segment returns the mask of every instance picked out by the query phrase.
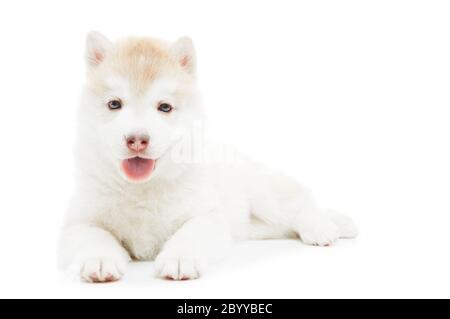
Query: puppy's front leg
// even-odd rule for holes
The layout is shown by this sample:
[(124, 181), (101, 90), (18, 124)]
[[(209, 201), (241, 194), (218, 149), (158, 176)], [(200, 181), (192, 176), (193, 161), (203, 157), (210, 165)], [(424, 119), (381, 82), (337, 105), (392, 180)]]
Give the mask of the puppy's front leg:
[(202, 274), (209, 263), (219, 259), (224, 256), (231, 246), (232, 240), (232, 236), (227, 221), (220, 214), (208, 214), (194, 217), (185, 223), (165, 244), (161, 252), (157, 257), (155, 263), (155, 270), (157, 276), (168, 279), (181, 280), (193, 279), (197, 278)]
[(101, 228), (86, 224), (76, 224), (65, 227), (61, 239), (59, 256), (61, 265), (66, 268), (75, 268), (82, 280), (89, 282), (104, 282), (115, 281), (121, 278), (127, 264), (130, 259), (129, 255), (112, 234)]

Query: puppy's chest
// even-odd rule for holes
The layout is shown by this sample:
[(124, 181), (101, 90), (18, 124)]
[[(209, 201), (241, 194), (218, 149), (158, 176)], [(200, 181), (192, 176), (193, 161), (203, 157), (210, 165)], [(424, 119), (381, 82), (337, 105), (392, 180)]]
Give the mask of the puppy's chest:
[(117, 201), (108, 208), (100, 217), (98, 221), (101, 225), (115, 236), (128, 251), (133, 259), (144, 260), (153, 260), (156, 256), (165, 242), (191, 217), (193, 208), (186, 202), (181, 203), (181, 200), (153, 200), (151, 199), (136, 201), (124, 199)]

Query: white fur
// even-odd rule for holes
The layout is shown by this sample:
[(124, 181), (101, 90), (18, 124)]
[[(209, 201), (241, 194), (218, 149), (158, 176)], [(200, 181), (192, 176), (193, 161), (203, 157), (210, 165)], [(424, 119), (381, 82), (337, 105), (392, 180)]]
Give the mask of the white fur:
[[(336, 213), (319, 209), (308, 191), (289, 178), (266, 170), (239, 155), (231, 162), (186, 160), (182, 162), (176, 161), (176, 152), (184, 152), (176, 148), (190, 138), (193, 126), (203, 119), (194, 77), (171, 73), (159, 75), (143, 94), (136, 94), (126, 78), (106, 72), (104, 79), (109, 89), (101, 97), (92, 89), (90, 79), (84, 91), (79, 115), (79, 136), (77, 145), (78, 183), (67, 217), (61, 240), (60, 259), (63, 266), (76, 268), (83, 280), (97, 282), (118, 280), (124, 273), (129, 260), (156, 260), (156, 275), (174, 279), (187, 279), (199, 277), (210, 263), (223, 257), (235, 241), (250, 238), (254, 239), (300, 237), (305, 243), (315, 245), (329, 245), (338, 238), (356, 237), (356, 230), (349, 219)], [(120, 161), (129, 155), (123, 140), (124, 135), (137, 132), (147, 133), (150, 137), (150, 146), (146, 155), (157, 160), (156, 169), (147, 181), (136, 183), (128, 180), (120, 168)], [(106, 38), (97, 33), (89, 35), (87, 59), (90, 69), (102, 63), (101, 59), (113, 46)], [(195, 59), (192, 43), (184, 38), (179, 47), (171, 47), (175, 59), (182, 58), (188, 74), (194, 75)], [(108, 99), (119, 96), (128, 102), (120, 111), (110, 111), (105, 105)], [(162, 100), (172, 103), (176, 108), (171, 114), (161, 114), (153, 105)]]

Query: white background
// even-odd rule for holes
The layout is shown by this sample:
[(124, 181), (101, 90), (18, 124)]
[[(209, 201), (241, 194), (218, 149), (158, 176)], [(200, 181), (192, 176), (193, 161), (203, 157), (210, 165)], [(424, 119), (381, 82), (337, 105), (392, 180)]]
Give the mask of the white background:
[[(450, 157), (450, 5), (444, 1), (150, 1), (30, 1), (1, 1), (0, 12), (0, 297), (251, 297), (308, 297), (449, 297)], [(92, 285), (70, 282), (57, 271), (55, 249), (62, 219), (72, 187), (75, 114), (79, 94), (84, 78), (84, 42), (86, 32), (94, 28), (113, 39), (129, 35), (148, 35), (174, 40), (183, 34), (193, 37), (198, 53), (200, 82), (206, 106), (212, 135), (243, 150), (252, 157), (293, 176), (312, 189), (321, 203), (351, 215), (360, 229), (360, 238), (340, 242), (329, 248), (308, 247), (297, 241), (248, 242), (238, 245), (231, 256), (200, 279), (192, 282), (171, 282), (152, 278), (153, 263), (132, 264), (123, 283)]]

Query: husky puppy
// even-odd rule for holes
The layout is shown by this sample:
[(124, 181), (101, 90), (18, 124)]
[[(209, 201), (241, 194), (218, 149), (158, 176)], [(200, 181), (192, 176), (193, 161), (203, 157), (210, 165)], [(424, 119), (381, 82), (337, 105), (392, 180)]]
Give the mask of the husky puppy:
[(246, 239), (298, 238), (306, 244), (321, 246), (329, 245), (339, 238), (353, 238), (357, 232), (350, 219), (342, 215), (317, 207), (308, 191), (293, 180), (265, 169), (239, 155), (231, 161), (211, 161), (186, 159), (185, 153), (193, 148), (179, 147), (192, 139), (193, 127), (204, 120), (196, 82), (196, 57), (192, 41), (185, 36), (172, 43), (150, 38), (129, 38), (113, 43), (97, 32), (90, 32), (87, 37), (86, 59), (88, 74), (81, 101), (76, 155), (77, 171), (76, 191), (67, 214), (61, 238), (59, 255), (62, 266), (76, 268), (82, 280), (90, 282), (116, 281), (122, 277), (130, 260), (155, 260), (156, 276), (177, 280), (193, 279), (200, 276), (211, 262), (224, 256), (235, 241)]

